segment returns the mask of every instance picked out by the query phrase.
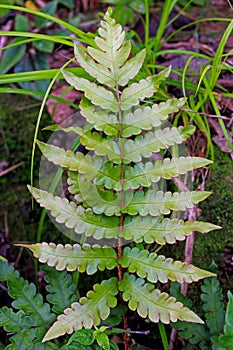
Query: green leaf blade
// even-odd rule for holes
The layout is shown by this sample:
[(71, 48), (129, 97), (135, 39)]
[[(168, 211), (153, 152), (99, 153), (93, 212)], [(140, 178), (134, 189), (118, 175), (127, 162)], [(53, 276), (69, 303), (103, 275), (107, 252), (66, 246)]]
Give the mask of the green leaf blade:
[(123, 111), (130, 109), (131, 107), (136, 105), (140, 103), (139, 102), (147, 97), (151, 97), (158, 89), (160, 84), (167, 78), (170, 72), (170, 68), (167, 68), (161, 72), (157, 75), (148, 77), (146, 79), (142, 79), (139, 83), (134, 83), (132, 84), (128, 87), (123, 90), (121, 97), (121, 107)]
[(166, 218), (162, 220), (158, 217), (144, 216), (146, 217), (136, 216), (129, 220), (125, 220), (124, 230), (123, 230), (122, 235), (127, 241), (132, 239), (137, 243), (145, 242), (149, 244), (156, 242), (161, 245), (169, 244), (173, 244), (177, 241), (183, 241), (186, 237), (192, 233), (192, 231), (197, 231), (203, 233), (207, 233), (213, 230), (220, 229), (220, 227), (209, 223), (198, 221), (186, 221), (175, 219), (170, 219)]
[[(26, 50), (26, 45), (24, 44), (20, 44), (22, 45), (12, 47), (6, 50), (3, 54), (0, 65), (0, 74), (4, 74), (7, 72), (13, 67), (24, 57)], [(20, 38), (15, 38), (12, 43), (16, 43), (22, 41), (22, 39)]]
[(127, 114), (123, 117), (123, 129), (122, 136), (127, 137), (139, 134), (143, 130), (150, 130), (154, 127), (159, 127), (163, 121), (167, 120), (169, 114), (178, 112), (179, 109), (183, 106), (186, 101), (186, 98), (181, 98), (179, 99), (168, 99), (167, 101), (159, 103), (160, 104), (155, 104), (151, 107), (147, 106), (143, 108), (139, 108), (134, 111)]
[(141, 68), (143, 64), (146, 54), (146, 49), (143, 49), (135, 56), (126, 62), (119, 70), (117, 76), (117, 81), (120, 86), (124, 86), (128, 83), (130, 79), (132, 79), (137, 75)]
[(52, 326), (46, 334), (43, 341), (46, 341), (57, 337), (67, 333), (69, 334), (79, 329), (86, 328), (90, 328), (94, 325), (98, 325), (101, 319), (103, 320), (107, 318), (109, 314), (111, 308), (115, 307), (117, 302), (115, 295), (118, 293), (117, 284), (117, 279), (114, 277), (110, 279), (102, 281), (102, 284), (95, 284), (93, 290), (88, 292), (86, 297), (80, 299), (79, 303), (73, 303), (71, 308), (65, 310), (64, 315), (60, 315), (57, 320)]
[(21, 312), (21, 310), (16, 313), (11, 309), (5, 306), (0, 309), (0, 326), (2, 326), (6, 332), (14, 332), (14, 333), (26, 328), (29, 329), (33, 323), (33, 321), (31, 317), (26, 315), (22, 310)]
[(37, 293), (35, 285), (33, 283), (29, 283), (21, 277), (20, 277), (18, 272), (13, 269), (7, 262), (0, 261), (0, 280), (6, 281), (8, 286), (8, 292), (11, 297), (15, 299), (12, 304), (13, 307), (23, 312), (27, 315), (31, 317), (35, 326), (44, 326), (54, 320), (54, 314), (51, 313), (49, 304), (43, 302), (42, 295)]
[(106, 85), (110, 87), (115, 87), (115, 81), (112, 72), (107, 68), (101, 64), (97, 63), (86, 54), (85, 53), (82, 49), (77, 46), (79, 45), (74, 45), (74, 51), (76, 59), (81, 66), (88, 73), (93, 77), (95, 77), (99, 82), (100, 83)]
[(153, 152), (155, 153), (160, 151), (162, 149), (166, 149), (175, 144), (181, 144), (194, 133), (195, 129), (193, 126), (183, 127), (182, 126), (177, 128), (176, 127), (161, 129), (159, 129), (153, 133), (149, 132), (144, 136), (136, 136), (135, 140), (130, 140), (132, 139), (127, 140), (124, 144), (124, 157), (123, 162), (126, 163), (134, 162), (136, 163), (141, 161), (143, 157), (146, 158), (150, 158)]
[(95, 105), (100, 106), (104, 109), (108, 109), (112, 111), (113, 112), (118, 112), (118, 104), (116, 99), (113, 93), (110, 91), (104, 88), (105, 87), (97, 86), (96, 84), (91, 82), (86, 79), (77, 77), (72, 73), (71, 72), (62, 70), (62, 73), (65, 80), (72, 86), (77, 90), (82, 91), (83, 91), (87, 99), (88, 98)]
[(220, 334), (223, 330), (225, 310), (224, 309), (222, 289), (216, 276), (212, 278), (204, 281), (201, 287), (202, 292), (201, 297), (203, 304), (203, 310), (205, 313), (206, 323), (210, 330), (211, 335)]
[(64, 309), (70, 306), (73, 302), (77, 301), (76, 286), (73, 282), (71, 275), (64, 271), (59, 271), (49, 266), (44, 265), (41, 269), (46, 274), (44, 278), (47, 283), (46, 288), (48, 293), (46, 296), (47, 301), (52, 305), (52, 311), (58, 314), (62, 313)]
[(157, 216), (161, 214), (168, 214), (172, 211), (183, 211), (189, 208), (193, 208), (194, 205), (208, 197), (212, 193), (207, 191), (178, 192), (170, 193), (172, 192), (165, 192), (159, 191), (155, 193), (153, 190), (149, 190), (146, 194), (142, 191), (137, 191), (134, 196), (131, 202), (126, 206), (122, 209), (122, 213), (127, 213), (131, 215), (135, 215), (140, 214), (141, 216), (145, 216), (149, 215), (153, 216)]
[(44, 243), (30, 244), (24, 244), (23, 246), (31, 250), (36, 258), (39, 258), (40, 263), (46, 263), (50, 266), (56, 268), (56, 270), (61, 271), (65, 269), (68, 271), (75, 271), (76, 269), (81, 272), (86, 272), (90, 275), (94, 274), (98, 269), (102, 271), (106, 269), (112, 270), (116, 265), (116, 254), (114, 249), (109, 247), (101, 247), (96, 245), (92, 247), (87, 244), (81, 246), (78, 244), (74, 244), (72, 247), (69, 243), (64, 246), (60, 244), (56, 245), (54, 243), (50, 243), (42, 242)]
[(37, 141), (37, 145), (38, 145), (43, 155), (50, 161), (57, 165), (59, 165), (62, 167), (67, 168), (71, 170), (76, 171), (80, 169), (83, 162), (85, 161), (83, 153), (79, 152), (76, 153), (70, 150), (66, 151), (62, 148), (53, 145), (42, 143), (44, 142)]
[(40, 205), (51, 211), (51, 215), (56, 218), (56, 221), (60, 223), (64, 223), (68, 228), (72, 228), (77, 234), (81, 234), (85, 233), (86, 236), (92, 236), (97, 239), (108, 238), (114, 238), (118, 237), (119, 218), (115, 217), (113, 218), (100, 215), (95, 215), (92, 210), (85, 210), (83, 207), (79, 206), (72, 202), (71, 203), (65, 198), (63, 199), (45, 191), (37, 189), (33, 187), (28, 186), (29, 189), (33, 196)]
[(156, 283), (158, 280), (163, 283), (167, 283), (168, 280), (175, 281), (182, 283), (191, 283), (199, 280), (203, 278), (208, 277), (214, 276), (214, 274), (207, 271), (202, 270), (190, 264), (184, 263), (168, 258), (167, 259), (163, 256), (158, 256), (154, 253), (149, 254), (148, 250), (140, 250), (134, 246), (133, 250), (126, 246), (123, 251), (123, 256), (119, 263), (125, 268), (128, 268), (129, 272), (136, 272), (138, 276), (142, 278), (147, 278), (148, 282)]
[(160, 321), (166, 324), (170, 323), (170, 321), (175, 322), (179, 319), (180, 320), (185, 320), (189, 322), (203, 323), (203, 321), (195, 314), (181, 303), (176, 301), (174, 297), (169, 297), (167, 293), (162, 293), (156, 289), (155, 290), (153, 285), (149, 283), (145, 283), (145, 282), (142, 278), (136, 279), (134, 275), (125, 274), (123, 280), (119, 282), (119, 288), (123, 293), (123, 299), (129, 302), (129, 308), (132, 310), (136, 310), (140, 316), (144, 318), (148, 317), (151, 321), (156, 323)]

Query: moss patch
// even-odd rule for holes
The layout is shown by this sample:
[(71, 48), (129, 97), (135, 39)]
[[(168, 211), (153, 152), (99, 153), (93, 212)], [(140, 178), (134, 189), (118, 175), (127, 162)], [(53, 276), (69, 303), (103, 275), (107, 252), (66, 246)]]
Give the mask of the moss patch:
[[(7, 168), (19, 163), (24, 162), (21, 166), (1, 177), (0, 178), (0, 189), (1, 193), (0, 202), (0, 231), (4, 236), (5, 232), (4, 213), (7, 213), (8, 239), (11, 244), (20, 241), (26, 241), (35, 242), (38, 224), (41, 210), (37, 204), (32, 212), (31, 197), (26, 185), (30, 183), (30, 172), (31, 152), (36, 122), (40, 105), (40, 102), (25, 96), (1, 94), (0, 97), (0, 131), (1, 135), (0, 140), (0, 162), (8, 162)], [(38, 178), (39, 165), (41, 156), (39, 151), (36, 151), (35, 164), (35, 185)], [(42, 117), (41, 125), (41, 129), (52, 122), (50, 116), (45, 112)], [(47, 220), (45, 228), (46, 232), (54, 232), (54, 226)], [(46, 141), (49, 136), (48, 132), (40, 132), (39, 139)]]
[(206, 268), (210, 265), (212, 260), (215, 260), (217, 264), (222, 260), (223, 256), (221, 252), (228, 242), (233, 246), (233, 199), (233, 163), (228, 153), (224, 153), (216, 147), (215, 152), (215, 162), (212, 166), (210, 174), (210, 180), (207, 182), (205, 190), (212, 191), (212, 195), (208, 199), (201, 203), (200, 207), (202, 211), (202, 215), (198, 219), (210, 222), (218, 225), (222, 227), (222, 230), (213, 231), (208, 234), (203, 235), (199, 234), (196, 234), (193, 258), (193, 262), (198, 264)]

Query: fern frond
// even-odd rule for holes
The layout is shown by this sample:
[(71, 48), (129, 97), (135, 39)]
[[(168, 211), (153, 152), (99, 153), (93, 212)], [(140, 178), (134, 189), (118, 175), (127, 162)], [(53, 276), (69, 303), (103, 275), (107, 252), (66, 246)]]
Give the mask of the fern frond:
[(140, 278), (136, 279), (134, 275), (124, 274), (124, 277), (122, 281), (119, 281), (119, 289), (123, 292), (122, 296), (125, 301), (128, 301), (128, 305), (131, 310), (136, 310), (140, 316), (144, 318), (148, 317), (152, 322), (158, 322), (160, 321), (166, 324), (170, 323), (170, 321), (175, 322), (179, 319), (180, 320), (184, 320), (190, 322), (203, 323), (203, 321), (193, 312), (187, 308), (181, 303), (176, 301), (175, 297), (171, 297), (166, 293), (162, 293), (157, 289), (155, 289), (153, 285), (149, 283), (145, 283), (144, 279)]
[(36, 332), (33, 328), (29, 330), (25, 330), (17, 333), (11, 337), (10, 338), (11, 344), (4, 348), (4, 350), (19, 350), (34, 349), (34, 343), (33, 341), (36, 335)]
[(115, 217), (111, 218), (106, 216), (100, 215), (95, 215), (92, 210), (88, 209), (86, 210), (81, 206), (77, 206), (74, 202), (69, 202), (66, 198), (62, 198), (52, 195), (51, 193), (28, 186), (29, 189), (33, 196), (40, 205), (45, 208), (51, 211), (51, 215), (56, 218), (56, 222), (63, 223), (69, 228), (73, 228), (76, 233), (81, 234), (85, 233), (86, 236), (99, 235), (103, 235), (110, 238), (113, 238), (117, 232), (114, 228), (119, 227), (119, 218)]
[(60, 244), (56, 245), (54, 243), (50, 243), (42, 242), (44, 243), (28, 244), (20, 244), (32, 251), (35, 257), (40, 259), (38, 260), (43, 263), (47, 263), (49, 266), (54, 267), (59, 271), (66, 269), (69, 271), (77, 270), (81, 272), (86, 272), (90, 275), (94, 274), (98, 269), (102, 271), (106, 269), (112, 270), (116, 265), (116, 253), (114, 249), (110, 247), (101, 247), (96, 245), (92, 246), (86, 244), (82, 245), (76, 244), (73, 245), (67, 244), (64, 246)]
[(180, 144), (188, 138), (193, 134), (195, 130), (195, 126), (189, 126), (187, 127), (175, 127), (156, 130), (155, 133), (149, 132), (144, 136), (138, 136), (133, 140), (127, 140), (124, 145), (124, 157), (123, 161), (126, 163), (134, 162), (136, 163), (141, 161), (142, 157), (149, 158), (151, 157), (153, 152), (158, 152), (162, 149), (166, 149), (175, 144)]
[[(161, 149), (165, 149), (175, 144), (180, 144), (190, 136), (195, 131), (195, 127), (191, 126), (186, 127), (179, 127), (166, 128), (163, 130), (159, 129), (153, 133), (149, 132), (144, 136), (137, 136), (134, 140), (130, 140), (121, 139), (121, 146), (118, 141), (105, 139), (98, 133), (89, 131), (85, 132), (81, 137), (81, 143), (89, 150), (94, 150), (97, 155), (102, 156), (108, 156), (109, 160), (117, 164), (120, 164), (122, 160), (125, 163), (135, 162), (136, 163), (141, 161), (143, 157), (147, 158), (151, 157), (153, 152), (157, 152)], [(121, 147), (123, 148), (122, 151), (124, 155), (124, 159), (121, 159)]]
[[(173, 159), (166, 158), (163, 160), (159, 160), (154, 163), (150, 162), (143, 163), (139, 162), (133, 166), (126, 166), (124, 174), (124, 179), (120, 181), (120, 166), (112, 164), (111, 162), (106, 162), (96, 170), (95, 176), (91, 178), (96, 185), (105, 187), (108, 189), (112, 189), (119, 191), (123, 188), (125, 191), (131, 189), (136, 189), (141, 186), (148, 187), (153, 183), (158, 182), (162, 178), (169, 179), (194, 169), (208, 165), (212, 163), (210, 160), (199, 157), (192, 157), (186, 156), (188, 157), (171, 158)], [(74, 173), (70, 176), (74, 179), (69, 179), (68, 183), (74, 187), (80, 188), (77, 183), (79, 176)], [(92, 174), (92, 169), (94, 170), (92, 166), (89, 174)], [(73, 190), (71, 193), (79, 193)]]
[(222, 289), (216, 276), (212, 278), (204, 281), (201, 287), (202, 292), (201, 297), (203, 304), (202, 308), (205, 313), (206, 323), (212, 336), (219, 334), (223, 331), (225, 311), (224, 309)]
[(139, 214), (143, 216), (149, 215), (153, 216), (157, 216), (161, 214), (169, 214), (172, 210), (177, 211), (181, 210), (182, 212), (188, 208), (192, 208), (196, 204), (201, 201), (207, 198), (212, 192), (204, 191), (178, 192), (170, 193), (172, 192), (165, 192), (159, 191), (155, 193), (153, 190), (149, 190), (145, 193), (142, 191), (137, 191), (129, 205), (128, 205), (122, 209), (122, 213), (127, 213), (131, 215), (135, 215)]
[(0, 309), (0, 326), (2, 326), (6, 332), (13, 332), (15, 333), (26, 328), (27, 330), (31, 327), (33, 323), (33, 319), (29, 316), (27, 315), (21, 310), (16, 313), (10, 308), (9, 308), (5, 306)]
[(94, 150), (97, 155), (104, 156), (108, 156), (109, 160), (110, 160), (118, 164), (122, 161), (121, 160), (120, 154), (121, 156), (120, 148), (118, 144), (115, 140), (109, 140), (105, 138), (103, 138), (98, 132), (94, 132), (88, 131), (81, 137), (81, 143), (89, 150)]
[(115, 296), (118, 292), (117, 283), (117, 278), (114, 277), (110, 279), (102, 281), (102, 284), (95, 284), (93, 290), (88, 292), (86, 297), (80, 299), (79, 303), (73, 303), (70, 308), (66, 309), (63, 315), (58, 316), (57, 320), (52, 326), (46, 334), (43, 341), (46, 341), (57, 337), (66, 333), (70, 334), (72, 332), (82, 328), (90, 328), (94, 325), (98, 325), (101, 320), (105, 320), (109, 315), (110, 309), (116, 306), (117, 300)]
[(204, 349), (209, 350), (210, 348), (210, 339), (209, 332), (206, 326), (190, 322), (183, 322), (179, 321), (176, 323), (172, 323), (172, 327), (179, 331), (179, 336), (185, 339), (188, 339), (189, 343), (195, 345), (199, 344), (200, 345), (200, 349)]
[(227, 350), (231, 348), (232, 348), (233, 342), (233, 316), (232, 318), (233, 312), (233, 295), (230, 290), (229, 292), (228, 290), (228, 300), (225, 318), (224, 333), (224, 334), (219, 337), (219, 341), (221, 348), (221, 350)]
[(136, 272), (139, 277), (143, 278), (147, 278), (148, 281), (155, 283), (159, 280), (160, 282), (165, 283), (169, 280), (174, 281), (181, 283), (191, 283), (199, 280), (203, 278), (208, 277), (214, 276), (214, 274), (210, 272), (200, 269), (190, 264), (184, 263), (179, 261), (175, 261), (170, 258), (166, 258), (162, 255), (158, 256), (155, 252), (150, 254), (148, 250), (141, 250), (135, 247), (131, 249), (127, 246), (123, 251), (123, 255), (119, 262), (124, 268), (128, 268), (128, 272)]
[(154, 127), (157, 127), (161, 125), (161, 122), (167, 120), (169, 114), (177, 112), (186, 102), (186, 98), (182, 98), (178, 99), (168, 99), (167, 101), (159, 103), (160, 104), (155, 104), (151, 107), (147, 106), (144, 108), (139, 108), (132, 112), (128, 113), (123, 117), (122, 136), (127, 137), (134, 135), (138, 135), (143, 130), (150, 130)]
[[(191, 349), (193, 348), (194, 350), (194, 345), (199, 344), (200, 349), (204, 349), (209, 350), (211, 346), (210, 343), (210, 337), (209, 332), (206, 326), (206, 325), (189, 322), (177, 321), (179, 322), (173, 323), (171, 325), (174, 329), (179, 330), (179, 336), (180, 336), (185, 339), (188, 339), (189, 344), (188, 345)], [(186, 296), (184, 296), (181, 292), (181, 287), (178, 283), (174, 282), (171, 282), (171, 287), (170, 292), (176, 299), (178, 301), (182, 302), (186, 307), (191, 308), (192, 306), (192, 300)]]
[(58, 314), (61, 314), (65, 308), (69, 307), (72, 303), (77, 301), (76, 286), (73, 282), (71, 275), (66, 272), (68, 271), (59, 271), (46, 265), (41, 266), (41, 271), (45, 272), (44, 280), (49, 284), (46, 285), (46, 289), (48, 293), (46, 296), (47, 301), (52, 305), (52, 311)]
[(34, 326), (43, 326), (49, 323), (54, 320), (54, 314), (51, 313), (49, 304), (43, 302), (42, 294), (37, 294), (35, 285), (33, 283), (29, 283), (21, 277), (19, 275), (18, 271), (16, 271), (6, 262), (0, 261), (0, 281), (6, 281), (8, 286), (9, 294), (14, 300), (12, 304), (13, 307), (24, 312), (26, 314), (32, 317)]
[(36, 350), (60, 350), (61, 347), (53, 342), (48, 342), (44, 345), (41, 341), (46, 330), (46, 328), (41, 328), (36, 327), (38, 328), (32, 328), (25, 330), (21, 331), (10, 337), (9, 341), (10, 339), (11, 344), (10, 344), (3, 349), (6, 350), (27, 350), (31, 349)]
[(162, 220), (160, 217), (156, 217), (146, 216), (147, 217), (136, 216), (129, 220), (127, 217), (125, 220), (123, 233), (118, 233), (127, 240), (133, 239), (136, 243), (145, 242), (150, 244), (155, 242), (161, 245), (168, 243), (173, 244), (177, 241), (175, 240), (181, 241), (185, 240), (186, 236), (190, 235), (193, 231), (197, 231), (202, 233), (206, 233), (212, 230), (220, 229), (221, 227), (210, 223), (198, 221), (187, 221), (179, 220), (175, 218), (171, 219), (166, 218)]
[(94, 83), (93, 83), (86, 79), (78, 77), (72, 73), (68, 71), (61, 70), (64, 78), (67, 82), (77, 90), (82, 91), (83, 91), (86, 97), (86, 98), (90, 99), (93, 104), (114, 112), (118, 112), (118, 104), (116, 99), (113, 93), (110, 91), (101, 86), (98, 86)]
[(165, 69), (158, 74), (154, 76), (151, 76), (141, 80), (137, 83), (133, 83), (128, 87), (123, 90), (120, 101), (121, 105), (121, 109), (124, 111), (130, 109), (131, 107), (139, 104), (139, 101), (141, 101), (148, 97), (151, 97), (158, 89), (160, 85), (169, 75), (171, 68), (171, 67)]

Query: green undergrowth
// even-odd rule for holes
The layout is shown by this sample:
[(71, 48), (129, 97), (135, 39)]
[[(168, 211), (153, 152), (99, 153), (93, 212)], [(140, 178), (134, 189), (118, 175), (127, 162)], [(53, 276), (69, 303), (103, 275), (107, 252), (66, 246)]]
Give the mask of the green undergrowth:
[[(221, 262), (224, 257), (224, 255), (222, 251), (226, 245), (232, 246), (233, 223), (231, 218), (233, 217), (233, 163), (229, 154), (223, 152), (216, 146), (214, 150), (216, 157), (215, 161), (211, 166), (209, 176), (206, 182), (205, 190), (212, 192), (212, 196), (198, 206), (200, 206), (201, 214), (198, 218), (200, 220), (210, 221), (213, 223), (222, 227), (220, 231), (212, 231), (211, 235), (206, 236), (198, 233), (195, 234), (195, 241), (193, 255), (193, 263), (202, 266), (207, 269), (213, 260), (217, 263), (221, 270)], [(179, 242), (173, 252), (173, 258), (178, 259), (183, 258), (185, 246), (185, 242)], [(164, 254), (166, 254), (166, 250), (169, 250), (169, 246), (163, 249)]]
[(212, 191), (211, 199), (207, 199), (205, 202), (200, 204), (200, 207), (202, 211), (200, 219), (210, 220), (213, 223), (222, 227), (221, 231), (213, 231), (208, 237), (203, 235), (196, 235), (195, 239), (194, 256), (193, 255), (194, 263), (201, 262), (205, 268), (211, 263), (211, 260), (215, 260), (219, 265), (220, 259), (221, 261), (224, 255), (220, 253), (229, 242), (232, 245), (233, 221), (232, 222), (233, 213), (233, 163), (229, 153), (224, 153), (217, 147), (215, 147), (215, 153), (216, 157), (214, 163), (211, 167), (209, 180), (206, 184), (206, 190)]
[[(38, 102), (30, 98), (11, 94), (9, 95), (5, 94), (0, 96), (0, 134), (0, 162), (6, 161), (9, 164), (3, 170), (22, 162), (24, 163), (16, 169), (0, 177), (0, 189), (1, 193), (0, 204), (0, 211), (1, 215), (0, 224), (0, 231), (4, 232), (5, 228), (3, 214), (7, 213), (8, 238), (11, 244), (17, 241), (28, 241), (35, 240), (40, 214), (40, 209), (36, 207), (32, 213), (32, 204), (31, 197), (26, 188), (26, 184), (30, 181), (30, 167), (32, 143), (37, 115), (40, 102)], [(48, 237), (53, 237), (58, 234), (56, 230), (49, 220), (45, 221), (44, 234)], [(38, 151), (35, 159), (37, 166), (36, 167), (35, 180), (38, 180), (38, 174), (39, 164), (41, 156)], [(51, 122), (51, 118), (48, 114), (44, 113), (42, 119), (42, 125), (46, 125)], [(47, 141), (48, 134), (41, 132), (40, 137)]]

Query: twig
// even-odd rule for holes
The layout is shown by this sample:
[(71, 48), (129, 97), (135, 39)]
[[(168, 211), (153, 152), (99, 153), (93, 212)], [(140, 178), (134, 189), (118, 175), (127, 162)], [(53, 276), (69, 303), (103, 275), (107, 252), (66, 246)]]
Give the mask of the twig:
[(17, 267), (21, 258), (24, 248), (25, 247), (20, 247), (19, 254), (18, 252), (17, 258), (14, 264), (14, 268), (17, 269)]
[(178, 334), (178, 330), (177, 330), (174, 328), (172, 328), (170, 336), (169, 346), (170, 350), (173, 350), (175, 345), (176, 339)]
[(6, 174), (19, 167), (23, 164), (25, 163), (23, 162), (21, 162), (11, 167), (0, 172), (0, 177)]
[(206, 113), (200, 112), (195, 111), (190, 109), (181, 108), (181, 110), (186, 112), (193, 113), (200, 115), (204, 115), (212, 118), (219, 118), (225, 120), (230, 120), (233, 118), (219, 115), (214, 115)]
[(6, 292), (8, 292), (8, 288), (7, 288), (1, 284), (0, 283), (0, 288)]
[[(134, 334), (146, 335), (150, 334), (150, 330), (142, 331), (134, 331), (127, 329), (127, 330), (120, 328), (112, 326), (108, 326), (108, 329), (113, 329), (118, 330), (125, 333)], [(103, 324), (104, 326), (106, 325), (104, 324)]]
[(4, 227), (5, 237), (8, 238), (9, 231), (8, 224), (8, 213), (6, 212), (4, 212), (3, 216), (4, 214)]

